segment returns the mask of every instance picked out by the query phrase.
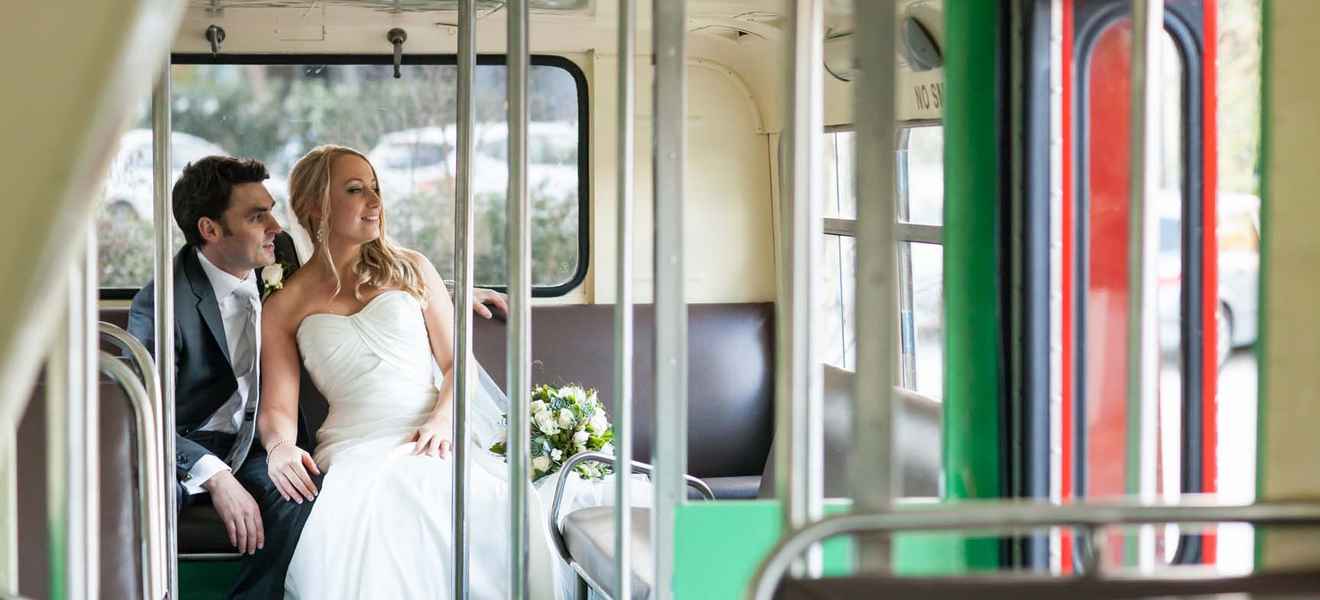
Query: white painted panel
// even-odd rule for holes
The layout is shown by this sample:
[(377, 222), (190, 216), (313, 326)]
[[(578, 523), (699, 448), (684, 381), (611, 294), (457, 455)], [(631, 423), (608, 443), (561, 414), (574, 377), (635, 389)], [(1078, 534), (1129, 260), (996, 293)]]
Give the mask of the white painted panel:
[[(775, 293), (768, 136), (759, 133), (746, 88), (723, 69), (692, 64), (689, 68), (688, 180), (685, 234), (688, 302), (744, 302), (773, 300)], [(594, 301), (611, 304), (615, 288), (615, 142), (615, 56), (597, 56), (593, 70), (592, 139), (593, 169), (592, 244)], [(636, 201), (634, 282), (637, 302), (651, 302), (653, 287), (651, 161), (652, 132), (650, 83), (653, 73), (647, 58), (638, 61)]]

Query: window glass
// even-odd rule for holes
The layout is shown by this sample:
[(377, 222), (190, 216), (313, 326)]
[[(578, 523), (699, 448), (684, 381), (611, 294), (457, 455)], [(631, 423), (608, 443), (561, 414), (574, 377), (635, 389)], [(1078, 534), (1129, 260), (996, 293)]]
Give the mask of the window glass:
[(942, 399), (944, 359), (943, 355), (944, 333), (942, 245), (904, 242), (900, 248), (901, 269), (900, 310), (900, 364), (903, 370), (901, 381), (903, 386), (933, 399)]
[(851, 131), (840, 130), (825, 133), (824, 177), (825, 199), (824, 215), (828, 218), (856, 219), (856, 197), (854, 192), (855, 134)]
[(927, 225), (943, 225), (943, 128), (938, 126), (923, 126), (904, 129), (902, 135), (906, 136), (906, 143), (901, 146), (899, 152), (900, 220), (909, 223)]
[(825, 363), (847, 369), (855, 369), (856, 347), (854, 316), (856, 244), (853, 237), (835, 235), (825, 235), (825, 262), (823, 291), (825, 312), (824, 333)]
[[(367, 154), (378, 174), (388, 218), (388, 234), (399, 244), (426, 253), (445, 279), (453, 279), (453, 202), (455, 191), (456, 68), (452, 65), (406, 65), (395, 80), (390, 65), (247, 65), (181, 64), (172, 68), (172, 182), (188, 162), (216, 153), (262, 159), (272, 174), (266, 185), (277, 201), (276, 215), (287, 229), (294, 221), (288, 201), (288, 174), (296, 160), (317, 144), (344, 144)], [(572, 283), (581, 270), (582, 175), (578, 159), (581, 132), (578, 81), (565, 67), (540, 64), (531, 67), (528, 188), (531, 198), (532, 276), (535, 287), (556, 287)], [(102, 229), (101, 286), (112, 288), (137, 288), (152, 277), (152, 184), (151, 134), (145, 106), (135, 127), (121, 141), (98, 217)], [(475, 76), (476, 143), (473, 169), (476, 284), (484, 286), (503, 286), (507, 184), (506, 69), (500, 65), (478, 65)]]

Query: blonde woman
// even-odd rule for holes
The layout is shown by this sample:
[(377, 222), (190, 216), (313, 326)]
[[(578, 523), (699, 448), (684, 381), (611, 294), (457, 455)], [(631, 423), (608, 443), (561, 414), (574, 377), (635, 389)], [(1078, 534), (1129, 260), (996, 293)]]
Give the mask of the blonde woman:
[[(452, 450), (450, 437), (453, 393), (452, 304), (437, 270), (422, 254), (394, 245), (386, 233), (387, 219), (374, 169), (363, 154), (347, 147), (328, 145), (315, 148), (296, 163), (290, 177), (292, 210), (315, 244), (313, 254), (267, 301), (262, 317), (262, 412), (258, 419), (260, 438), (269, 455), (268, 475), (286, 501), (301, 503), (316, 500), (293, 556), (286, 580), (286, 597), (325, 600), (357, 598), (448, 598), (450, 593)], [(508, 595), (508, 498), (507, 465), (482, 451), (498, 434), (498, 419), (507, 401), (484, 375), (472, 406), (473, 460), (468, 476), (471, 542), (469, 579), (473, 598), (502, 598)], [(314, 457), (296, 446), (295, 441), (300, 362), (329, 403), (329, 413), (318, 433)], [(534, 597), (555, 597), (557, 588), (544, 535), (531, 535), (531, 589)], [(531, 501), (533, 523), (540, 523), (540, 501)]]

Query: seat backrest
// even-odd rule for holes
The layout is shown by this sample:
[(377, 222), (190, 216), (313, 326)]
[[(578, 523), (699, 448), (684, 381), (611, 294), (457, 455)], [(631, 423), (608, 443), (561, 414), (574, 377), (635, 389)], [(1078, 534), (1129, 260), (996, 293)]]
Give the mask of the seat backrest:
[[(100, 594), (106, 598), (142, 598), (140, 540), (144, 537), (138, 511), (138, 474), (135, 419), (126, 395), (118, 385), (102, 379), (99, 389), (99, 455), (96, 468), (99, 475), (100, 517)], [(44, 384), (38, 384), (20, 423), (18, 433), (18, 488), (20, 593), (25, 597), (38, 598), (49, 597), (49, 539), (47, 529), (47, 446), (46, 391)]]
[[(688, 437), (688, 472), (701, 478), (760, 474), (769, 448), (773, 419), (773, 305), (768, 303), (689, 304)], [(612, 402), (614, 387), (613, 305), (577, 305), (569, 306), (539, 306), (532, 309), (532, 374), (534, 383), (558, 385), (574, 383), (596, 388), (608, 408)], [(650, 462), (654, 427), (655, 357), (655, 314), (653, 305), (636, 305), (633, 396), (634, 438), (632, 446), (636, 460)], [(502, 321), (477, 319), (474, 354), (502, 389), (506, 381), (506, 326)]]
[[(689, 308), (689, 473), (704, 477), (759, 475), (770, 445), (773, 414), (773, 305), (768, 303), (690, 304)], [(597, 389), (608, 410), (614, 393), (613, 305), (574, 305), (570, 306), (537, 306), (532, 309), (532, 336), (533, 383), (557, 385), (575, 383)], [(650, 461), (653, 432), (654, 400), (654, 307), (648, 304), (635, 307), (634, 396), (634, 457), (640, 461)], [(475, 319), (475, 356), (503, 390), (506, 382), (506, 324), (501, 320)], [(301, 379), (301, 405), (314, 432), (327, 416), (328, 406), (304, 369)], [(105, 310), (102, 319), (117, 317)]]
[[(939, 497), (941, 460), (941, 422), (942, 406), (935, 401), (896, 389), (894, 396), (899, 402), (895, 430), (898, 463), (901, 470), (898, 495), (912, 497)], [(824, 495), (830, 498), (850, 497), (847, 473), (847, 460), (853, 438), (853, 413), (854, 371), (823, 364), (825, 461)], [(773, 447), (766, 461), (758, 497), (767, 498), (774, 496), (776, 462)], [(877, 477), (885, 476), (879, 465), (875, 466)]]

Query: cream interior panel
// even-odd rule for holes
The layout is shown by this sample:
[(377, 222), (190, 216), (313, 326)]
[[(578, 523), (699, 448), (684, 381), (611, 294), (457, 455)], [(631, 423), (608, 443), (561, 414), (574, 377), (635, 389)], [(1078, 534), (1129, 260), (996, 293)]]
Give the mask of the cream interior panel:
[[(722, 70), (698, 64), (688, 67), (688, 184), (686, 190), (685, 220), (687, 301), (692, 302), (748, 302), (773, 300), (775, 294), (768, 137), (757, 132), (755, 113), (749, 110), (746, 88)], [(593, 93), (593, 171), (592, 244), (595, 302), (613, 303), (616, 284), (616, 127), (616, 57), (602, 55), (595, 60)], [(635, 302), (653, 301), (651, 144), (652, 138), (650, 81), (652, 76), (649, 58), (638, 60), (637, 79), (642, 83), (637, 96), (636, 141), (636, 189), (634, 213), (633, 266)]]
[[(1265, 328), (1261, 367), (1262, 403), (1259, 495), (1263, 498), (1320, 498), (1320, 472), (1316, 468), (1316, 457), (1320, 455), (1320, 436), (1315, 435), (1320, 419), (1320, 322), (1320, 282), (1315, 273), (1320, 261), (1320, 248), (1314, 228), (1320, 221), (1320, 203), (1315, 202), (1315, 190), (1320, 188), (1320, 172), (1315, 167), (1314, 148), (1320, 137), (1320, 114), (1314, 102), (1320, 94), (1320, 82), (1315, 78), (1313, 65), (1320, 59), (1320, 38), (1313, 25), (1320, 21), (1320, 3), (1288, 1), (1270, 3), (1266, 55), (1269, 71), (1265, 125), (1267, 194), (1262, 203), (1264, 231), (1262, 316)], [(1263, 541), (1262, 560), (1269, 567), (1314, 566), (1320, 559), (1320, 540), (1312, 529), (1293, 532), (1270, 532)]]

